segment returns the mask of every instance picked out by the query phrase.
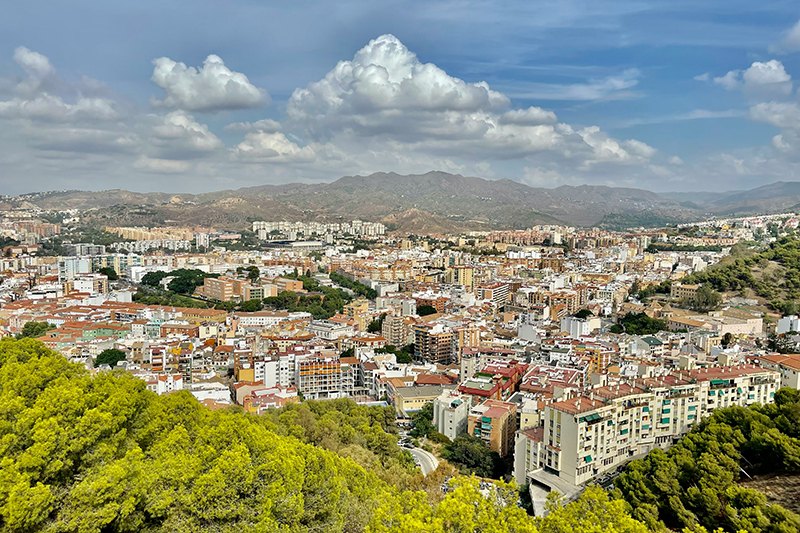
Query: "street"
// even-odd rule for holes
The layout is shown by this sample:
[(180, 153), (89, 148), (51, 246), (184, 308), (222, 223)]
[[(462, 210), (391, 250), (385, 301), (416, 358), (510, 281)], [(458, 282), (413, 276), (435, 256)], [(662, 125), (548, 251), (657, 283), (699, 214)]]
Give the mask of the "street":
[(426, 476), (437, 468), (439, 463), (438, 459), (432, 454), (420, 448), (411, 448), (409, 451), (419, 463), (422, 473)]

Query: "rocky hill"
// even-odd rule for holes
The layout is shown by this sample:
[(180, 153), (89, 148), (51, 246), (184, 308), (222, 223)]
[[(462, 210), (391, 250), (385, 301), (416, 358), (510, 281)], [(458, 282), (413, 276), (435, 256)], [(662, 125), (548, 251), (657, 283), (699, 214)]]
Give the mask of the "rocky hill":
[(519, 228), (546, 223), (586, 226), (598, 225), (614, 229), (637, 226), (654, 226), (697, 219), (710, 214), (740, 214), (786, 210), (800, 203), (800, 183), (779, 182), (750, 191), (700, 195), (689, 201), (675, 194), (663, 195), (640, 189), (584, 185), (552, 188), (532, 187), (509, 179), (491, 180), (437, 172), (419, 175), (401, 175), (393, 173), (377, 173), (367, 176), (348, 176), (329, 183), (268, 185), (200, 194), (139, 193), (117, 190), (95, 192), (69, 191), (38, 193), (4, 199), (4, 205), (32, 204), (46, 210), (70, 208), (90, 210), (85, 217), (92, 222), (107, 224), (203, 224), (240, 229), (259, 219), (322, 220), (332, 221), (357, 218), (383, 222), (398, 230), (424, 232), (448, 231), (466, 229)]

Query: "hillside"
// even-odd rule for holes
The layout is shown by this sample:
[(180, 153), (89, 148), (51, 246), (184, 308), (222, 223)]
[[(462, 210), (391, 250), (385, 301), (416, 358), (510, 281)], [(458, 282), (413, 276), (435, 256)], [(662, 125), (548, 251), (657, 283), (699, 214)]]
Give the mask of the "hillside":
[[(389, 470), (380, 455), (405, 452), (380, 427), (395, 418), (348, 401), (303, 405), (258, 418), (235, 410), (212, 411), (201, 406), (187, 391), (158, 396), (146, 390), (145, 383), (123, 372), (105, 372), (94, 376), (33, 340), (0, 340), (0, 529), (11, 532), (60, 531), (99, 532), (190, 532), (207, 531), (433, 533), (480, 531), (543, 533), (598, 531), (644, 533), (647, 529), (629, 516), (625, 502), (613, 500), (602, 489), (590, 489), (574, 503), (554, 508), (548, 519), (531, 519), (516, 503), (518, 495), (513, 487), (498, 482), (493, 498), (482, 496), (477, 478), (453, 478), (447, 495), (405, 489), (383, 479), (396, 480), (403, 467), (397, 464)], [(338, 448), (337, 453), (319, 446)]]
[(66, 191), (30, 194), (3, 200), (5, 207), (26, 205), (48, 210), (71, 208), (88, 211), (86, 219), (90, 223), (120, 225), (189, 224), (213, 225), (233, 229), (246, 228), (252, 220), (269, 219), (338, 221), (356, 218), (383, 222), (400, 231), (439, 232), (471, 229), (522, 228), (537, 224), (564, 224), (580, 226), (598, 226), (614, 229), (643, 226), (656, 226), (699, 219), (714, 213), (722, 215), (781, 212), (800, 204), (800, 183), (781, 182), (748, 191), (698, 195), (671, 193), (662, 195), (641, 189), (586, 185), (551, 188), (533, 187), (508, 179), (490, 180), (438, 172), (430, 172), (422, 175), (400, 175), (393, 173), (377, 173), (367, 176), (348, 176), (329, 183), (269, 185), (199, 194), (136, 193), (118, 190), (94, 192)]

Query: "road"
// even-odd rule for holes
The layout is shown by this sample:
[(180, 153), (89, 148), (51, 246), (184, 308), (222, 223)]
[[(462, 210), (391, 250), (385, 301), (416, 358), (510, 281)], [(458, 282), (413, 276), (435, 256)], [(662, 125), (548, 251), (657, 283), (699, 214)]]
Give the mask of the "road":
[(411, 448), (409, 451), (419, 463), (424, 476), (426, 476), (437, 468), (439, 463), (438, 459), (432, 454), (420, 448)]

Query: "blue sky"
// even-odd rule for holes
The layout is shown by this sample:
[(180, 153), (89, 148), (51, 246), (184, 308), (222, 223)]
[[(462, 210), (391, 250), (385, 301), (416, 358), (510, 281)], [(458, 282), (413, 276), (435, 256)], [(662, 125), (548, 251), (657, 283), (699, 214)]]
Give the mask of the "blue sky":
[(0, 184), (6, 193), (65, 188), (203, 191), (268, 183), (326, 180), (383, 170), (403, 173), (441, 170), (548, 186), (589, 183), (639, 187), (655, 190), (734, 190), (797, 177), (800, 169), (800, 102), (796, 77), (800, 76), (800, 6), (797, 2), (679, 1), (571, 2), (567, 1), (271, 2), (260, 1), (112, 2), (30, 0), (6, 5), (0, 23)]

